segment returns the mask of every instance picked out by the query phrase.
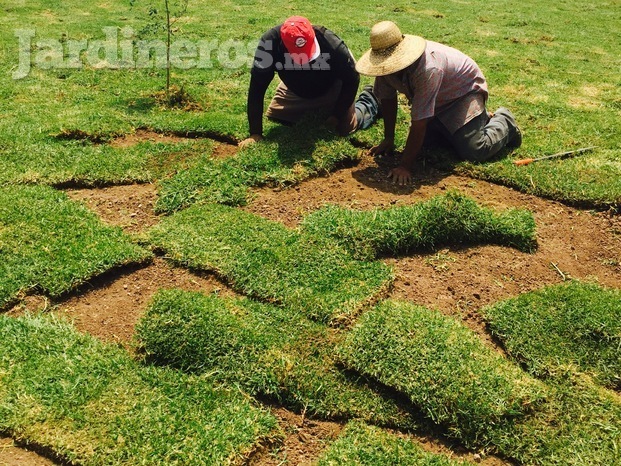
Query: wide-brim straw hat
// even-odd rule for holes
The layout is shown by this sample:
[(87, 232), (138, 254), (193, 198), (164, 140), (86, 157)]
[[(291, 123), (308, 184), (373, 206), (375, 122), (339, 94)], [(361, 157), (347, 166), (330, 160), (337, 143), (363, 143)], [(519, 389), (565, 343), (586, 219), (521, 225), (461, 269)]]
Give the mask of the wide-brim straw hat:
[(364, 53), (358, 61), (356, 65), (356, 70), (361, 74), (369, 76), (385, 76), (399, 71), (407, 67), (420, 58), (424, 51), (426, 46), (426, 40), (422, 37), (411, 35), (403, 35), (397, 25), (390, 21), (383, 21), (374, 25), (370, 34), (370, 39), (371, 49)]

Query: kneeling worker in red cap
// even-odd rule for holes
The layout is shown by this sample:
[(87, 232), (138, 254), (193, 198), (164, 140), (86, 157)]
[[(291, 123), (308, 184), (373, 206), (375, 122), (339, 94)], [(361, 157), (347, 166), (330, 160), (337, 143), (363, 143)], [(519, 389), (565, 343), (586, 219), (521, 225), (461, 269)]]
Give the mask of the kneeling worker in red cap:
[(370, 126), (377, 116), (378, 104), (370, 88), (362, 92), (356, 102), (356, 96), (360, 79), (355, 67), (355, 60), (346, 45), (336, 34), (324, 27), (311, 25), (308, 19), (300, 16), (294, 16), (265, 33), (261, 38), (254, 57), (248, 96), (247, 109), (250, 137), (240, 142), (241, 147), (263, 139), (263, 106), (266, 90), (277, 72), (281, 81), (266, 113), (268, 118), (286, 124), (295, 124), (307, 112), (325, 111), (329, 116), (326, 122), (335, 128), (342, 136)]
[(411, 105), (411, 125), (400, 165), (388, 174), (394, 181), (402, 185), (410, 182), (413, 165), (430, 129), (439, 134), (452, 145), (460, 157), (467, 160), (482, 162), (492, 157), (505, 147), (519, 147), (522, 141), (522, 135), (511, 112), (502, 106), (491, 116), (485, 108), (488, 95), (486, 79), (474, 60), (456, 49), (412, 35), (403, 35), (394, 22), (384, 21), (373, 26), (370, 36), (371, 48), (359, 60), (356, 67), (361, 74), (376, 77), (374, 91), (379, 101), (384, 121), (384, 140), (370, 150), (372, 155), (393, 152), (397, 110), (397, 92), (405, 94)]

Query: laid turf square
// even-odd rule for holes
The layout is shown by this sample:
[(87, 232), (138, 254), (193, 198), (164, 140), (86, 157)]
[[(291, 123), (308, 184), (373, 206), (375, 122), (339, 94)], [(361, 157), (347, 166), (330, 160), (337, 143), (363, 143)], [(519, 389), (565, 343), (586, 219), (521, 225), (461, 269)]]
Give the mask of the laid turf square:
[(237, 290), (247, 295), (289, 307), (321, 322), (336, 323), (349, 320), (366, 304), (385, 292), (393, 280), (390, 268), (379, 262), (356, 261), (341, 247), (334, 242), (287, 229), (283, 225), (228, 206), (210, 204), (194, 206), (166, 218), (149, 232), (149, 239), (155, 247), (165, 252), (168, 257), (177, 262), (196, 269), (214, 271), (224, 278)]
[(332, 419), (362, 418), (378, 424), (404, 427), (411, 427), (414, 420), (392, 400), (374, 391), (356, 374), (346, 374), (335, 365), (333, 349), (342, 336), (340, 332), (309, 320), (298, 311), (259, 302), (246, 298), (229, 298), (179, 290), (161, 290), (155, 297), (146, 313), (137, 326), (137, 340), (149, 362), (171, 366), (194, 373), (206, 373), (227, 386), (234, 385), (255, 396), (266, 397), (299, 412), (304, 411), (309, 415)]
[(619, 464), (619, 446), (621, 439), (621, 401), (618, 394), (595, 384), (591, 378), (582, 374), (576, 374), (570, 370), (557, 372), (555, 376), (545, 379), (549, 401), (527, 417), (517, 420), (513, 425), (496, 429), (493, 442), (497, 450), (504, 455), (514, 458), (523, 464), (563, 466), (580, 466), (589, 465), (606, 466)]
[(53, 296), (57, 296), (70, 290), (92, 277), (117, 266), (147, 260), (150, 256), (148, 251), (132, 243), (121, 229), (106, 226), (84, 206), (71, 200), (63, 193), (47, 187), (25, 186), (0, 188), (0, 308), (16, 298), (20, 292), (26, 292), (35, 289)]
[(263, 440), (277, 435), (275, 417), (256, 407), (239, 390), (217, 387), (206, 377), (188, 376), (175, 371), (138, 365), (123, 349), (104, 344), (92, 337), (78, 333), (73, 327), (45, 316), (28, 316), (21, 318), (0, 317), (0, 430), (14, 437), (50, 449), (72, 464), (96, 465), (193, 464), (219, 465), (234, 461), (238, 462)]
[(499, 425), (508, 425), (515, 419), (525, 416), (545, 398), (545, 387), (488, 347), (471, 331), (454, 319), (446, 317), (439, 313), (407, 302), (385, 301), (363, 315), (339, 349), (339, 355), (345, 365), (403, 393), (433, 421), (446, 427), (450, 433), (470, 445), (489, 443), (492, 430)]
[(454, 460), (440, 454), (434, 454), (426, 451), (413, 441), (382, 430), (376, 427), (367, 425), (358, 421), (351, 421), (346, 427), (337, 440), (332, 443), (319, 459), (318, 466), (362, 465), (371, 466), (397, 465), (410, 466), (463, 466), (471, 464), (465, 461)]
[(527, 210), (514, 209), (499, 213), (480, 206), (473, 200), (458, 193), (454, 192), (444, 195), (436, 196), (429, 200), (412, 205), (366, 211), (358, 211), (336, 206), (327, 206), (307, 216), (303, 221), (303, 228), (311, 233), (331, 237), (352, 252), (355, 257), (369, 259), (384, 255), (402, 255), (417, 250), (428, 250), (448, 245), (470, 245), (484, 243), (490, 243), (511, 246), (524, 251), (531, 251), (536, 247), (535, 224), (532, 214)]
[(571, 282), (566, 284), (546, 288), (489, 306), (484, 310), (492, 331), (503, 343), (510, 354), (527, 367), (529, 371), (541, 378), (554, 373), (561, 367), (571, 366), (594, 377), (596, 381), (610, 388), (621, 389), (621, 291), (614, 289), (608, 289), (592, 284)]

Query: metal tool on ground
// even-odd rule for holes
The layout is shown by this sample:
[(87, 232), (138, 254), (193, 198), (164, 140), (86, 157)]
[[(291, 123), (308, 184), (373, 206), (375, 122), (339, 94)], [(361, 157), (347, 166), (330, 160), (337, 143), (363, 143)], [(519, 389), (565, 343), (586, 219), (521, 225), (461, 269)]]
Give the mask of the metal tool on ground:
[(596, 146), (587, 147), (578, 149), (570, 151), (562, 152), (550, 155), (540, 157), (536, 158), (529, 158), (513, 161), (514, 165), (518, 166), (525, 165), (542, 160), (556, 158), (561, 158), (574, 155), (578, 155), (578, 154), (593, 150)]

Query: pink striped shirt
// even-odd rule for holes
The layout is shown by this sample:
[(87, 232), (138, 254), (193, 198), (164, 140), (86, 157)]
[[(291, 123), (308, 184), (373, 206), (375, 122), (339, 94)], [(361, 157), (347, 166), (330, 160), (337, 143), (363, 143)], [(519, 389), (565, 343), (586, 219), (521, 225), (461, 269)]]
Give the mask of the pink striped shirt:
[(403, 93), (410, 101), (412, 121), (417, 121), (435, 116), (452, 134), (471, 120), (485, 111), (485, 104), (488, 96), (487, 85), (484, 75), (474, 60), (454, 48), (432, 41), (427, 41), (426, 48), (421, 58), (407, 68), (403, 74), (394, 74), (375, 78), (374, 92), (379, 100), (395, 98), (398, 92)]

